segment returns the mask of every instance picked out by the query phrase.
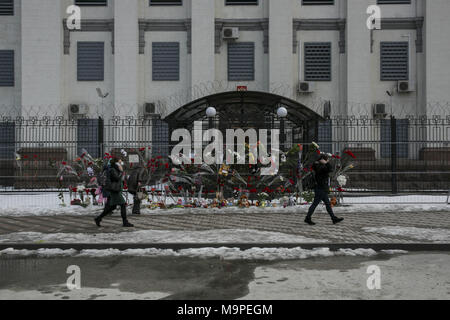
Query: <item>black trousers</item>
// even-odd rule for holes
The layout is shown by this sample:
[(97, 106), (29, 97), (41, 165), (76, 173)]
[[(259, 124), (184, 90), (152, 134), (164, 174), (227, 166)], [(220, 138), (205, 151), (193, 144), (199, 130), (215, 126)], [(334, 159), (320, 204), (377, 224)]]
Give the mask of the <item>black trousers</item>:
[(315, 191), (315, 197), (313, 203), (310, 208), (307, 217), (310, 220), (317, 207), (322, 201), (325, 203), (327, 211), (332, 219), (336, 218), (332, 209), (330, 200), (328, 196), (327, 190), (326, 190), (322, 188), (316, 188)]
[[(103, 212), (99, 217), (100, 220), (104, 218), (113, 212), (117, 207), (117, 205), (111, 206), (109, 203), (109, 199), (106, 205)], [(121, 206), (120, 204), (121, 212), (121, 216), (124, 223), (128, 221), (127, 219), (127, 215), (126, 204), (122, 204)]]
[(139, 198), (137, 193), (133, 195), (133, 202), (134, 200), (132, 212), (134, 214), (140, 214), (141, 205), (142, 201)]

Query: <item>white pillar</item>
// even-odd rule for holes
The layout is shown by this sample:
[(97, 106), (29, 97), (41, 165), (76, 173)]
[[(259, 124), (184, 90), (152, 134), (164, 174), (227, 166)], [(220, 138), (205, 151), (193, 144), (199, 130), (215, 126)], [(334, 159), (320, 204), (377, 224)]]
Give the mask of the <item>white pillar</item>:
[(21, 2), (21, 35), (22, 56), (21, 60), (22, 84), (22, 114), (24, 117), (49, 115), (54, 116), (66, 111), (61, 108), (61, 78), (62, 40), (62, 33), (63, 27), (61, 13), (61, 1), (47, 0), (29, 0)]
[(431, 117), (435, 115), (447, 116), (450, 112), (450, 91), (448, 88), (450, 81), (450, 66), (448, 57), (450, 50), (450, 43), (449, 39), (450, 29), (450, 25), (448, 21), (448, 15), (450, 12), (450, 1), (446, 0), (428, 0), (426, 4), (425, 29), (425, 44), (426, 66), (426, 89), (427, 115)]
[(138, 102), (138, 41), (139, 37), (138, 24), (138, 0), (114, 0), (114, 17), (115, 21), (114, 28), (114, 42), (115, 46), (114, 59), (114, 98), (116, 115), (123, 116), (137, 116), (139, 111)]
[[(372, 101), (372, 93), (371, 89), (373, 85), (371, 78), (371, 74), (376, 68), (372, 65), (372, 55), (375, 53), (371, 53), (371, 33), (367, 26), (367, 20), (369, 16), (366, 12), (369, 5), (376, 4), (376, 1), (348, 0), (347, 5), (347, 24), (346, 28), (347, 50), (347, 98), (349, 105), (348, 115), (358, 115), (359, 110), (355, 107), (359, 103), (366, 103)], [(361, 110), (362, 113), (366, 114), (368, 110)], [(378, 58), (374, 60), (379, 64)]]
[[(293, 80), (293, 71), (292, 67), (293, 63), (293, 0), (269, 0), (269, 90), (271, 91), (281, 85), (292, 86)], [(295, 85), (291, 90), (295, 91)]]
[(191, 84), (193, 89), (192, 92), (192, 99), (201, 98), (196, 96), (195, 86), (215, 81), (215, 1), (207, 0), (192, 0), (191, 4), (192, 14), (192, 52), (191, 57), (192, 69), (192, 77)]

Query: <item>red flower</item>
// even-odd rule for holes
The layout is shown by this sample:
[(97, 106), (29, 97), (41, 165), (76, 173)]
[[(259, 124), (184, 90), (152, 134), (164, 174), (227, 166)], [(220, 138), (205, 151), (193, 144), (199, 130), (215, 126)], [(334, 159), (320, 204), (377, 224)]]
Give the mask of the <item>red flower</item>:
[(145, 148), (140, 148), (139, 151), (143, 152), (144, 150), (145, 152)]
[(296, 182), (292, 179), (289, 179), (290, 184), (294, 185), (295, 183)]
[(33, 155), (33, 158), (36, 159), (39, 157), (37, 155)]
[(349, 150), (348, 150), (344, 152), (346, 154), (355, 159), (356, 159), (356, 156)]
[(251, 188), (250, 193), (257, 193), (257, 189), (252, 189)]
[(182, 191), (183, 189), (182, 185), (181, 187), (180, 185), (178, 188), (179, 191)]
[(63, 160), (62, 165), (66, 166), (67, 164), (68, 163), (64, 161)]
[(319, 150), (316, 151), (318, 155), (321, 155), (321, 151)]
[(154, 188), (152, 188), (151, 191), (154, 192), (157, 190)]
[(340, 192), (345, 192), (345, 190), (343, 188), (339, 187), (338, 190)]
[(26, 155), (23, 156), (24, 159), (28, 159), (29, 157)]
[(165, 165), (166, 170), (167, 169), (169, 169), (169, 164), (167, 162)]
[(72, 188), (72, 192), (75, 192), (76, 193), (78, 189), (75, 187), (76, 188)]

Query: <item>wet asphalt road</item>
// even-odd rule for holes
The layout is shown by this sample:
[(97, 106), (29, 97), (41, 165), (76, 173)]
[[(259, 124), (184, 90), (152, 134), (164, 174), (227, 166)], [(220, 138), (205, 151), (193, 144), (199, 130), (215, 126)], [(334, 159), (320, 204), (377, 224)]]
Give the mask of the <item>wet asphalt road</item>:
[[(394, 256), (383, 254), (372, 258), (356, 257), (345, 257), (313, 258), (303, 260), (266, 262), (250, 261), (223, 261), (219, 259), (200, 259), (165, 257), (155, 258), (133, 257), (81, 258), (57, 258), (39, 259), (30, 257), (18, 258), (0, 257), (0, 300), (11, 299), (64, 300), (128, 299), (151, 300), (158, 299), (181, 300), (250, 299), (263, 300), (332, 299), (450, 299), (450, 253), (414, 253)], [(66, 272), (68, 267), (73, 265), (79, 266), (81, 271), (81, 290), (68, 290), (66, 283), (69, 276)], [(379, 266), (381, 273), (381, 290), (369, 290), (367, 286), (368, 266)]]

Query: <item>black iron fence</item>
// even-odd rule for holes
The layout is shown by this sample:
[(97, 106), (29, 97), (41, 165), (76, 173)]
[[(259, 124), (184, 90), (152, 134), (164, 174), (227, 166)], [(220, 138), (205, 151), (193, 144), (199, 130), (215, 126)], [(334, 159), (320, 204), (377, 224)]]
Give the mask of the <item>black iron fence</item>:
[[(406, 119), (376, 119), (360, 118), (333, 119), (314, 125), (298, 125), (283, 122), (282, 118), (273, 120), (265, 127), (281, 129), (281, 149), (285, 151), (299, 143), (307, 145), (314, 141), (320, 145), (322, 151), (340, 155), (346, 150), (351, 150), (356, 156), (354, 169), (348, 172), (349, 182), (346, 188), (348, 192), (359, 193), (387, 193), (391, 194), (424, 192), (441, 193), (450, 191), (450, 118), (438, 117), (432, 119), (410, 117)], [(53, 190), (61, 186), (61, 182), (56, 180), (59, 163), (72, 161), (81, 155), (84, 149), (95, 158), (101, 158), (106, 154), (120, 154), (123, 149), (130, 156), (139, 149), (147, 161), (159, 157), (167, 157), (171, 149), (176, 143), (170, 141), (171, 130), (175, 127), (159, 119), (113, 118), (107, 121), (100, 118), (70, 120), (50, 117), (41, 119), (35, 118), (25, 120), (21, 118), (0, 120), (0, 191), (37, 190)], [(204, 128), (232, 128), (231, 124), (220, 124), (220, 119), (215, 119), (219, 124), (205, 121)], [(69, 179), (64, 181), (64, 188), (74, 182)]]

